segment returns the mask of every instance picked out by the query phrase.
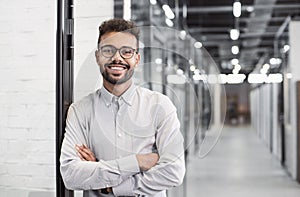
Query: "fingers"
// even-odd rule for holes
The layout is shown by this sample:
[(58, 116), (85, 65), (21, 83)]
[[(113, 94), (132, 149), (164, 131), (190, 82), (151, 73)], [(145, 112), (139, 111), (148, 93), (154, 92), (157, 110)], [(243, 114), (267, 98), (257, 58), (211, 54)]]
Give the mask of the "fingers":
[(77, 154), (82, 161), (86, 161), (78, 151)]
[(90, 155), (94, 156), (93, 152), (86, 146), (88, 145), (82, 145), (82, 151), (89, 155)]
[(77, 151), (77, 154), (81, 160), (86, 161), (96, 161), (96, 157), (95, 157), (93, 152), (86, 146), (88, 145), (76, 145), (75, 147)]

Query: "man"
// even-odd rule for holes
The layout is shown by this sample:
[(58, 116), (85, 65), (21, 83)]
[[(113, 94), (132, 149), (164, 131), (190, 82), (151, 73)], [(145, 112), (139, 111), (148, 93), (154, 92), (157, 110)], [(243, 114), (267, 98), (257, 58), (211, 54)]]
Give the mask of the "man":
[(84, 190), (84, 197), (105, 196), (146, 196), (165, 197), (167, 189), (181, 184), (185, 173), (183, 138), (179, 129), (180, 125), (177, 116), (175, 107), (167, 97), (159, 93), (134, 85), (132, 78), (134, 71), (140, 60), (140, 55), (138, 51), (139, 30), (132, 22), (121, 19), (114, 19), (103, 22), (99, 29), (98, 49), (95, 53), (96, 59), (103, 77), (103, 87), (79, 101), (70, 106), (66, 123), (66, 131), (61, 150), (61, 172), (66, 188)]

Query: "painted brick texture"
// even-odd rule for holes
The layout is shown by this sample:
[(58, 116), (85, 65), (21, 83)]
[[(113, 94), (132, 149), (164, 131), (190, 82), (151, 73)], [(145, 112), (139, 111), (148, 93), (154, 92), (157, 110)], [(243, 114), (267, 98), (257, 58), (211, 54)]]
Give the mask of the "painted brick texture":
[(55, 15), (55, 4), (49, 0), (44, 1), (28, 0), (22, 2), (14, 0), (9, 1), (1, 1), (0, 12), (0, 111), (0, 147), (2, 151), (0, 162), (0, 196), (29, 196), (33, 192), (43, 192), (54, 197), (55, 189), (55, 96)]
[[(55, 196), (55, 44), (56, 22), (56, 1), (48, 0), (26, 0), (21, 2), (16, 0), (6, 1), (2, 0), (0, 8), (0, 123), (0, 148), (2, 152), (0, 159), (0, 196), (20, 197), (35, 196)], [(87, 66), (92, 62), (94, 63), (93, 55), (96, 45), (99, 24), (104, 20), (113, 17), (113, 0), (104, 1), (100, 0), (74, 0), (75, 6), (75, 77), (80, 76), (84, 78), (96, 69), (98, 71), (96, 64), (90, 66), (91, 70), (83, 73), (83, 65)], [(90, 81), (79, 80), (80, 84), (75, 81), (75, 87), (82, 87), (77, 91), (84, 94), (95, 88), (95, 80)], [(80, 196), (80, 193), (75, 193), (75, 196)]]

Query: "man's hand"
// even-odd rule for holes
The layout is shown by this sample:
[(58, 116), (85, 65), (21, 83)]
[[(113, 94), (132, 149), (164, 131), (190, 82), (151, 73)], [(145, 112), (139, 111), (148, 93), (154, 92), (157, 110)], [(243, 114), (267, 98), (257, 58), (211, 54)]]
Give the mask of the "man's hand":
[(141, 170), (142, 171), (146, 171), (153, 167), (154, 166), (155, 166), (159, 159), (159, 155), (156, 153), (149, 153), (147, 154), (140, 154), (136, 155), (136, 157), (138, 161), (139, 166)]
[(84, 145), (76, 145), (75, 147), (77, 151), (77, 155), (79, 156), (81, 160), (86, 161), (91, 161), (96, 162), (97, 160), (94, 154), (87, 146), (88, 145), (82, 144)]
[[(155, 166), (159, 159), (159, 155), (156, 153), (150, 153), (146, 154), (140, 154), (136, 155), (137, 160), (141, 171), (146, 171)], [(91, 161), (96, 162), (97, 160), (94, 154), (87, 146), (87, 145), (82, 144), (84, 145), (76, 145), (75, 147), (77, 151), (77, 155), (79, 156), (81, 160), (86, 161)]]

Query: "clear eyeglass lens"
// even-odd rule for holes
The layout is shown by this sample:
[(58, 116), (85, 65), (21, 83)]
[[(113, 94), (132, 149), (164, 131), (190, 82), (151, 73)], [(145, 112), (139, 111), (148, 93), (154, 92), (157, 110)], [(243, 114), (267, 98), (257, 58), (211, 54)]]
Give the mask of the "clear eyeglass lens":
[(127, 58), (131, 58), (132, 57), (134, 53), (134, 49), (126, 47), (124, 47), (120, 49), (120, 53), (122, 57)]
[(105, 46), (101, 48), (101, 52), (103, 56), (109, 58), (114, 56), (117, 50), (118, 52), (119, 50), (120, 55), (125, 59), (127, 59), (132, 57), (134, 53), (134, 49), (133, 49), (129, 47), (122, 47), (119, 49), (114, 48), (116, 47), (110, 46)]
[(102, 46), (101, 51), (102, 55), (106, 57), (111, 57), (115, 54), (117, 49), (113, 47), (107, 46), (103, 47)]

